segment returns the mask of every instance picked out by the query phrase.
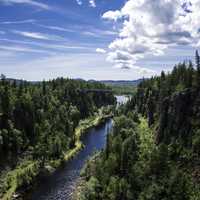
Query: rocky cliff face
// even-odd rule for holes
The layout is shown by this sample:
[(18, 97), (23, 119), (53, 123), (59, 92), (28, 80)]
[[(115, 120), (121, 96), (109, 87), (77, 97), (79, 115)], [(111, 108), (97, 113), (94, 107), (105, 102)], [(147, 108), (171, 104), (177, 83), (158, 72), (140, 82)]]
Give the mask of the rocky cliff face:
[(160, 110), (160, 114), (159, 125), (156, 138), (158, 143), (162, 142), (166, 143), (170, 143), (172, 139), (176, 139), (180, 138), (185, 144), (186, 145), (190, 145), (192, 137), (191, 137), (193, 133), (196, 129), (200, 128), (200, 91), (196, 89), (188, 89), (184, 91), (176, 93), (171, 96), (164, 99), (163, 100), (161, 104)]

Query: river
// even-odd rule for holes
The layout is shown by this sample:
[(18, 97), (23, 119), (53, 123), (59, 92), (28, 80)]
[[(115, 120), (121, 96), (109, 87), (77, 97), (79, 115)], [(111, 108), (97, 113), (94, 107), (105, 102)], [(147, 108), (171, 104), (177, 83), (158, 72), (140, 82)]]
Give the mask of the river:
[[(85, 146), (85, 148), (78, 153), (77, 156), (62, 166), (58, 169), (51, 175), (41, 178), (39, 182), (35, 188), (26, 196), (26, 200), (71, 200), (73, 191), (80, 176), (80, 172), (84, 165), (87, 159), (96, 151), (100, 151), (105, 147), (106, 143), (106, 136), (112, 128), (112, 123), (113, 125), (112, 119), (108, 119), (105, 123), (89, 130), (87, 134), (82, 137), (82, 141)], [(121, 96), (116, 96), (118, 103), (125, 103), (126, 100)]]
[(117, 96), (115, 96), (117, 100), (118, 105), (126, 103), (131, 97), (131, 95), (125, 95), (127, 96), (121, 95)]

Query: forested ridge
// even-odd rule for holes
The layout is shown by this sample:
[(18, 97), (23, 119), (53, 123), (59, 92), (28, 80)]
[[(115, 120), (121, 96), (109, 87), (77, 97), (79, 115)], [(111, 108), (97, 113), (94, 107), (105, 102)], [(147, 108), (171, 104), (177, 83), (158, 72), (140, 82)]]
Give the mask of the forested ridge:
[(107, 136), (107, 145), (105, 150), (95, 155), (86, 165), (82, 173), (82, 180), (75, 199), (82, 200), (154, 200), (200, 200), (200, 58), (197, 51), (195, 63), (187, 62), (177, 64), (170, 73), (166, 73), (162, 72), (160, 76), (153, 77), (143, 81), (138, 85), (137, 92), (127, 104), (119, 107), (115, 114), (113, 131)]
[(19, 187), (29, 184), (34, 176), (39, 172), (39, 169), (50, 163), (56, 166), (56, 161), (64, 159), (64, 153), (75, 147), (75, 129), (81, 120), (94, 116), (102, 106), (111, 105), (115, 103), (115, 98), (111, 92), (97, 92), (94, 90), (109, 90), (109, 88), (100, 83), (90, 83), (85, 81), (60, 78), (50, 81), (46, 81), (33, 83), (25, 81), (7, 80), (3, 74), (0, 81), (0, 167), (0, 176), (0, 199), (4, 193), (9, 193), (4, 199), (9, 199), (13, 192)]

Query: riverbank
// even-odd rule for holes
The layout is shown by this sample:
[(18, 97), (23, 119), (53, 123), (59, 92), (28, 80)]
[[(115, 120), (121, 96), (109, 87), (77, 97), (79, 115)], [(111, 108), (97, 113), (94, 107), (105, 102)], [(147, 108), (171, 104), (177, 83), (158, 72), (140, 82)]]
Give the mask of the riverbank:
[(90, 129), (99, 125), (104, 122), (108, 119), (112, 117), (112, 115), (105, 115), (99, 114), (101, 115), (97, 116), (81, 121), (79, 125), (76, 129), (75, 131), (75, 135), (76, 139), (75, 146), (72, 150), (69, 150), (69, 151), (65, 153), (64, 160), (67, 161), (73, 158), (83, 147), (83, 143), (81, 141), (81, 136), (82, 136)]
[(82, 200), (81, 196), (87, 186), (86, 176), (86, 172), (87, 168), (93, 168), (94, 165), (95, 167), (95, 163), (101, 158), (101, 154), (98, 152), (99, 153), (94, 154), (88, 161), (84, 166), (81, 171), (81, 175), (79, 179), (76, 184), (76, 186), (72, 196), (72, 200)]
[[(91, 199), (99, 199), (95, 195), (95, 194), (100, 187), (103, 188), (102, 186), (104, 183), (99, 182), (98, 177), (100, 169), (104, 164), (105, 166), (106, 161), (104, 160), (106, 156), (105, 155), (106, 150), (103, 152), (99, 152), (91, 157), (82, 169), (81, 174), (81, 176), (77, 182), (75, 189), (73, 193), (72, 200), (76, 200)], [(138, 144), (138, 148), (139, 146), (140, 153), (138, 157), (142, 162), (144, 158), (146, 158), (150, 157), (150, 155), (155, 149), (153, 130), (153, 127), (149, 128), (147, 119), (140, 117), (138, 122), (134, 123), (135, 129), (135, 130), (138, 134), (138, 138), (140, 142)], [(113, 161), (112, 159), (109, 166), (108, 164), (105, 168), (114, 165), (112, 166), (117, 166), (115, 162), (111, 162)], [(104, 176), (108, 178), (108, 181), (110, 176), (106, 176), (108, 175), (102, 171), (101, 172), (101, 177)], [(111, 137), (113, 140), (113, 136), (111, 132)], [(119, 133), (120, 135), (120, 129), (119, 131), (118, 129)], [(98, 168), (99, 166), (100, 164), (100, 168)], [(111, 183), (113, 184), (111, 187), (115, 184)], [(112, 141), (111, 138), (110, 141)]]
[(5, 182), (6, 191), (3, 196), (2, 199), (3, 200), (18, 199), (19, 195), (17, 191), (22, 187), (27, 188), (25, 187), (30, 187), (38, 175), (45, 172), (52, 173), (62, 162), (66, 162), (73, 158), (83, 147), (83, 145), (81, 141), (81, 136), (83, 136), (90, 129), (97, 126), (102, 123), (107, 119), (112, 117), (112, 115), (104, 115), (100, 110), (98, 114), (94, 116), (84, 120), (80, 121), (79, 125), (78, 126), (75, 130), (75, 147), (72, 149), (64, 153), (62, 159), (57, 160), (53, 160), (46, 162), (44, 166), (41, 167), (41, 162), (39, 161), (32, 161), (30, 160), (20, 164), (15, 170), (10, 171), (7, 175)]

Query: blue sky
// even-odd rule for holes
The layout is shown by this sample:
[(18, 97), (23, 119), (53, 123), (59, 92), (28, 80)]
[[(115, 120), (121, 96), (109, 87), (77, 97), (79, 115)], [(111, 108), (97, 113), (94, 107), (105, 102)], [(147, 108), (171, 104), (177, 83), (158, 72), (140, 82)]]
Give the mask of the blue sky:
[[(144, 4), (148, 3), (152, 9), (147, 8), (139, 13), (138, 8), (145, 5), (135, 5), (139, 0), (60, 0), (56, 1), (50, 0), (0, 0), (0, 72), (9, 77), (31, 80), (37, 80), (50, 79), (63, 76), (65, 77), (104, 80), (108, 79), (117, 80), (122, 79), (127, 80), (131, 80), (143, 77), (148, 77), (160, 73), (161, 70), (170, 70), (175, 63), (186, 59), (192, 59), (198, 40), (199, 35), (190, 31), (186, 33), (185, 29), (177, 25), (182, 19), (169, 15), (169, 10), (178, 12), (179, 7), (170, 7), (171, 5), (160, 3), (164, 13), (157, 13), (157, 19), (155, 15), (157, 7), (150, 3), (154, 0), (142, 0)], [(166, 29), (167, 36), (161, 33), (162, 25), (167, 23), (170, 27)], [(199, 19), (196, 10), (192, 10), (195, 15), (188, 16), (193, 19)], [(144, 24), (152, 34), (145, 34)], [(184, 25), (190, 30), (188, 26), (192, 22), (186, 21)], [(137, 18), (140, 14), (143, 18), (142, 22)], [(173, 17), (173, 21), (161, 19), (167, 18)], [(193, 23), (193, 28), (199, 28), (199, 25)], [(132, 14), (135, 9), (137, 16)], [(159, 20), (160, 27), (156, 26)], [(137, 24), (133, 24), (136, 20)], [(147, 20), (151, 17), (152, 20)]]

